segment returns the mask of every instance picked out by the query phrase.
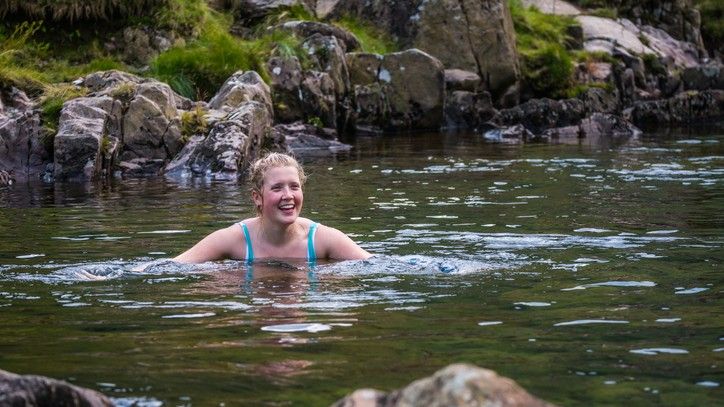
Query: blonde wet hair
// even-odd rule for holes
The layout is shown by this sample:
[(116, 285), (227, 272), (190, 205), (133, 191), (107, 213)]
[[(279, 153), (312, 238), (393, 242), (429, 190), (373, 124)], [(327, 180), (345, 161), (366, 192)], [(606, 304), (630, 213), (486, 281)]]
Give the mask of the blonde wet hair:
[[(251, 185), (251, 191), (261, 194), (263, 186), (264, 177), (268, 170), (279, 167), (284, 167), (288, 166), (296, 169), (298, 173), (301, 186), (303, 187), (307, 178), (301, 165), (295, 158), (288, 154), (272, 152), (258, 159), (250, 165), (248, 178)], [(259, 214), (260, 208), (258, 206), (256, 209)]]

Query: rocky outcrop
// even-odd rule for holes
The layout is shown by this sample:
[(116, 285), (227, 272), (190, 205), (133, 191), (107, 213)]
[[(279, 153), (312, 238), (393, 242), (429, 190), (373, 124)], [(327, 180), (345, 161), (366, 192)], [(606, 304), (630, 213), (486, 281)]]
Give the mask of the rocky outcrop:
[(11, 179), (15, 180), (38, 179), (44, 175), (47, 165), (51, 158), (44, 143), (44, 137), (50, 138), (40, 126), (40, 114), (26, 94), (18, 89), (13, 88), (6, 91), (0, 91), (0, 171), (5, 171), (7, 183)]
[(388, 393), (370, 389), (361, 389), (334, 403), (331, 407), (403, 407), (409, 406), (492, 407), (552, 407), (552, 405), (531, 395), (511, 379), (500, 376), (494, 371), (465, 364), (454, 364), (438, 371), (431, 376), (416, 381), (404, 388)]
[(388, 32), (395, 37), (403, 48), (417, 48), (435, 57), (443, 63), (446, 68), (455, 68), (473, 71), (480, 75), (484, 89), (490, 92), (496, 102), (511, 105), (516, 103), (520, 69), (516, 52), (515, 37), (511, 17), (506, 2), (501, 0), (416, 0), (404, 2), (392, 2), (380, 0), (361, 1), (357, 0), (317, 0), (315, 11), (320, 18), (336, 18), (349, 15), (366, 20)]
[(271, 125), (271, 118), (263, 105), (257, 102), (249, 102), (230, 115), (228, 120), (218, 121), (207, 135), (198, 135), (192, 137), (181, 152), (165, 169), (165, 175), (172, 177), (180, 177), (197, 176), (218, 179), (236, 179), (249, 164), (250, 157), (255, 157), (266, 131)]
[(121, 137), (121, 120), (122, 110), (121, 103), (107, 96), (85, 97), (73, 99), (65, 103), (61, 112), (59, 123), (59, 129), (54, 139), (54, 175), (56, 180), (76, 180), (83, 181), (97, 178), (112, 167), (114, 158), (117, 154), (118, 141)]
[(66, 382), (41, 376), (27, 375), (17, 375), (0, 369), (0, 405), (7, 406), (57, 406), (80, 407), (110, 407), (114, 404), (105, 396), (98, 392), (72, 385)]
[(198, 176), (219, 179), (236, 179), (253, 159), (257, 157), (268, 137), (273, 120), (270, 89), (255, 71), (236, 72), (209, 102), (210, 107), (219, 111), (209, 113), (217, 116), (217, 120), (213, 125), (209, 134), (194, 135), (170, 164), (165, 168), (165, 175), (172, 177), (183, 177)]

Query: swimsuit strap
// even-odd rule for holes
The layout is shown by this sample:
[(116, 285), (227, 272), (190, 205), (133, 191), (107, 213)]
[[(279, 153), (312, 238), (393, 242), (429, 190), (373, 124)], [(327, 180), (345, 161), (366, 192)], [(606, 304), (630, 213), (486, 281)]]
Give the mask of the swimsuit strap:
[(316, 262), (316, 253), (314, 245), (314, 238), (317, 227), (317, 223), (313, 221), (310, 225), (308, 236), (307, 253), (307, 257), (309, 262)]
[(254, 258), (253, 250), (249, 232), (247, 227), (244, 222), (239, 222), (239, 225), (242, 227), (246, 242), (246, 255), (245, 260), (248, 264), (249, 263), (253, 262)]

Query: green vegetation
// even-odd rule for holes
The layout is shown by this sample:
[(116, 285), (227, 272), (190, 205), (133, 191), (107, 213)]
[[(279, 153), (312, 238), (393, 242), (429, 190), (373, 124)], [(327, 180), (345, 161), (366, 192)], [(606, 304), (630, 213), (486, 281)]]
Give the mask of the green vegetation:
[(317, 116), (312, 116), (307, 119), (307, 123), (318, 128), (323, 128), (324, 126), (324, 124), (321, 118)]
[(522, 61), (522, 75), (525, 83), (533, 92), (534, 96), (565, 97), (568, 93), (570, 88), (573, 84), (573, 73), (574, 67), (572, 55), (564, 46), (569, 38), (567, 31), (568, 27), (576, 23), (572, 18), (545, 14), (534, 8), (525, 8), (519, 0), (510, 0), (509, 5), (516, 33), (517, 47)]
[(398, 51), (399, 47), (391, 37), (386, 33), (368, 23), (366, 23), (352, 17), (345, 17), (334, 23), (334, 24), (354, 34), (360, 42), (362, 51), (367, 52), (381, 54), (385, 54)]
[(297, 55), (302, 61), (306, 56), (299, 40), (291, 34), (278, 31), (266, 34), (254, 40), (245, 40), (234, 37), (228, 31), (230, 20), (222, 15), (209, 12), (199, 38), (185, 46), (174, 48), (158, 56), (151, 64), (151, 75), (169, 84), (176, 92), (190, 98), (205, 99), (214, 94), (228, 77), (238, 70), (253, 70), (258, 72), (265, 80), (269, 79), (265, 67), (266, 60), (272, 55)]

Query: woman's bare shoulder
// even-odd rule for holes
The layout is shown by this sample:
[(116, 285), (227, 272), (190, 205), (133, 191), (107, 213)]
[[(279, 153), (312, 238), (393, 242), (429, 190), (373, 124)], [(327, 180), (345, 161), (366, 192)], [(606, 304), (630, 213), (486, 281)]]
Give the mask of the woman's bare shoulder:
[(318, 224), (318, 234), (315, 238), (321, 245), (320, 249), (325, 253), (325, 257), (339, 260), (366, 259), (372, 255), (360, 247), (345, 233), (333, 227)]

